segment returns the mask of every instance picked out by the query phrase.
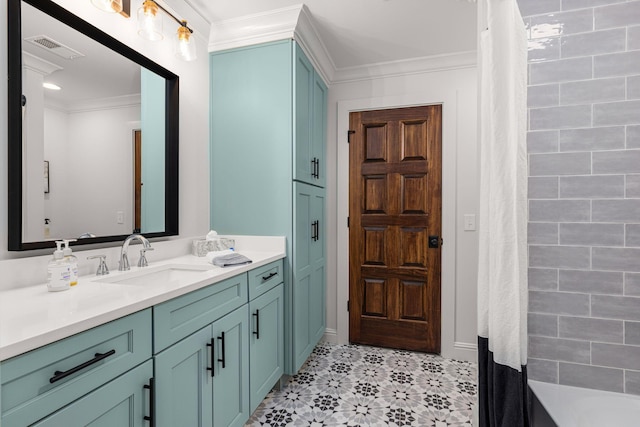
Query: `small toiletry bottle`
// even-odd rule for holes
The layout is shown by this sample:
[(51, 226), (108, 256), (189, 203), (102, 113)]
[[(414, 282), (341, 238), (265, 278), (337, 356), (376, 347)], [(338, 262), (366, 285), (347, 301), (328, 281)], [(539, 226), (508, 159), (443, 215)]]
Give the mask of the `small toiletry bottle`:
[(75, 286), (78, 282), (78, 268), (77, 257), (72, 254), (72, 250), (69, 246), (69, 242), (76, 241), (76, 239), (70, 239), (66, 240), (63, 240), (65, 246), (63, 252), (64, 260), (69, 263), (70, 273), (70, 286)]
[(70, 289), (70, 267), (68, 262), (64, 258), (63, 251), (61, 247), (63, 241), (56, 241), (57, 247), (53, 254), (53, 258), (49, 261), (47, 269), (48, 276), (47, 287), (50, 292), (62, 291)]

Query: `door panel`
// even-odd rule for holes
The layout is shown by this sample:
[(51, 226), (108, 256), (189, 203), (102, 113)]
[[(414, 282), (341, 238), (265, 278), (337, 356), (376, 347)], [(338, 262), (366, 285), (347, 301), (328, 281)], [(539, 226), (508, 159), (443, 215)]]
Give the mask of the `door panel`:
[(312, 115), (313, 77), (314, 71), (311, 64), (302, 51), (300, 47), (296, 44), (295, 49), (295, 107), (295, 135), (294, 156), (295, 160), (294, 175), (294, 179), (310, 183), (313, 181), (311, 160), (313, 155), (311, 129)]
[(283, 285), (282, 283), (250, 302), (251, 321), (250, 366), (250, 412), (254, 412), (263, 399), (282, 375), (284, 371), (284, 303)]
[(294, 260), (293, 293), (293, 339), (294, 366), (295, 370), (299, 369), (324, 333), (326, 323), (325, 314), (325, 246), (324, 242), (326, 225), (325, 218), (325, 189), (302, 183), (294, 183), (295, 200), (294, 221), (295, 225), (294, 236), (296, 243)]
[(249, 417), (249, 374), (248, 323), (249, 313), (248, 306), (245, 305), (213, 323), (213, 336), (216, 340), (215, 349), (216, 354), (215, 375), (213, 382), (213, 425), (225, 427), (242, 427)]
[(169, 427), (178, 425), (193, 426), (212, 426), (212, 379), (207, 368), (211, 367), (211, 349), (207, 346), (211, 339), (211, 326), (207, 326), (158, 354), (155, 358), (156, 384), (156, 426), (160, 427), (164, 426)]
[(429, 237), (441, 235), (441, 105), (351, 113), (350, 120), (351, 129), (355, 131), (350, 143), (350, 341), (358, 343), (439, 353), (440, 349), (440, 248), (429, 248)]

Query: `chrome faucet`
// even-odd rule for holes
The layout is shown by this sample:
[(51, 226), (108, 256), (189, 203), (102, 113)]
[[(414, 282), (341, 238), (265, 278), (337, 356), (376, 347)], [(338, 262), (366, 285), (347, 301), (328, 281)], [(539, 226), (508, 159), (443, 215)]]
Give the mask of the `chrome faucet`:
[[(122, 246), (118, 270), (121, 271), (130, 270), (130, 267), (127, 253), (129, 245), (133, 240), (140, 240), (143, 246), (143, 251), (152, 250), (150, 242), (141, 234), (132, 234), (125, 239)], [(146, 258), (145, 261), (146, 264)]]

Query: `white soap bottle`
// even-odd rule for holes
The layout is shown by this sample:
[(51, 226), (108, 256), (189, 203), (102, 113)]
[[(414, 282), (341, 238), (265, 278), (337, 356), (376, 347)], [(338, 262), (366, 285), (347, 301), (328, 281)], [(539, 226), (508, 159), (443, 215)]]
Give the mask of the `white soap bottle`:
[(70, 239), (66, 240), (63, 240), (65, 246), (63, 252), (64, 260), (68, 262), (70, 270), (70, 286), (75, 286), (78, 282), (78, 266), (77, 257), (72, 254), (72, 250), (69, 246), (69, 242), (77, 241), (75, 239)]
[(64, 255), (61, 246), (63, 242), (61, 241), (56, 241), (57, 249), (53, 254), (53, 258), (49, 261), (47, 269), (48, 276), (47, 283), (47, 287), (50, 292), (64, 291), (70, 289), (70, 267), (68, 262), (64, 259)]

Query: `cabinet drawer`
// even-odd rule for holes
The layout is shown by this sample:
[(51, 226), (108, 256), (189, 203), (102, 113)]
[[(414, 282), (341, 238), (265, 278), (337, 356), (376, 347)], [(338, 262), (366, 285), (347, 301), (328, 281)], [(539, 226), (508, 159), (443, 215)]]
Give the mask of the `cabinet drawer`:
[(33, 427), (88, 426), (141, 427), (149, 426), (144, 417), (150, 415), (151, 404), (148, 397), (150, 393), (144, 388), (153, 375), (153, 362), (150, 360), (94, 391), (34, 425)]
[(30, 425), (143, 362), (151, 357), (151, 310), (148, 309), (92, 329), (2, 362), (1, 390), (2, 425), (6, 427)]
[(171, 300), (153, 307), (154, 321), (154, 354), (158, 353), (169, 346), (248, 302), (247, 283), (247, 274), (244, 273), (231, 278)]
[(283, 281), (284, 276), (283, 269), (283, 261), (279, 260), (255, 269), (248, 272), (249, 276), (249, 299), (251, 300), (271, 289)]

